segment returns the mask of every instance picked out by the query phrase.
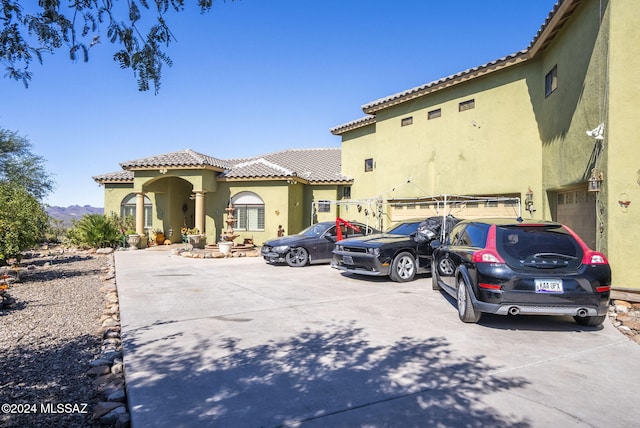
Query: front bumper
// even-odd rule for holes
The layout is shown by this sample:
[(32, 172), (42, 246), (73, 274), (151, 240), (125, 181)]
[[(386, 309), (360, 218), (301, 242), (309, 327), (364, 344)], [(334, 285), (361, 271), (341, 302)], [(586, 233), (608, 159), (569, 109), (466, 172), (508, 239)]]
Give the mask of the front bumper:
[(372, 276), (388, 276), (390, 271), (390, 263), (385, 263), (381, 262), (378, 256), (368, 254), (339, 251), (334, 251), (334, 257), (331, 266), (336, 269), (353, 273)]
[(267, 263), (283, 263), (286, 261), (285, 258), (286, 253), (279, 253), (263, 249), (261, 250), (261, 254), (264, 259)]

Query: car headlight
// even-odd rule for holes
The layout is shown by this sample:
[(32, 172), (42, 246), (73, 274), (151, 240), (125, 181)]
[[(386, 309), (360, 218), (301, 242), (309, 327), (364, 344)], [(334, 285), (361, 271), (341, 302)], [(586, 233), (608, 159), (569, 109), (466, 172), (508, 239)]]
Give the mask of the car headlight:
[(343, 251), (343, 246), (338, 244), (338, 245), (335, 246), (335, 250), (338, 251)]
[(375, 256), (379, 256), (380, 252), (380, 249), (376, 247), (377, 248), (367, 248), (367, 253)]
[(283, 253), (288, 251), (289, 250), (289, 246), (283, 245), (279, 246), (276, 246), (272, 248), (273, 251), (279, 253)]

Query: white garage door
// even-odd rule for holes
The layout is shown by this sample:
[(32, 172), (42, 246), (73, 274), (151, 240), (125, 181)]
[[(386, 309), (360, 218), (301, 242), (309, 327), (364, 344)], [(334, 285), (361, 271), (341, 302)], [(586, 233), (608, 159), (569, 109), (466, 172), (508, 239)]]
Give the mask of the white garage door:
[(557, 192), (557, 221), (561, 223), (565, 224), (575, 231), (587, 244), (591, 249), (596, 249), (596, 194), (593, 192), (589, 192), (585, 189)]

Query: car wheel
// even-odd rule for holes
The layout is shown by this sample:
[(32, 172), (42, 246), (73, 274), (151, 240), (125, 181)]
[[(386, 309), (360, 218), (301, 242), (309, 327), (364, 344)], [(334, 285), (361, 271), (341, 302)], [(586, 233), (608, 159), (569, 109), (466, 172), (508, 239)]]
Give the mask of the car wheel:
[(587, 326), (598, 326), (602, 324), (606, 318), (606, 315), (603, 315), (599, 316), (591, 316), (581, 317), (575, 316), (573, 317), (576, 323), (580, 325)]
[(436, 264), (435, 261), (432, 261), (431, 275), (432, 287), (433, 290), (437, 291), (441, 290), (441, 288), (438, 282), (438, 276), (436, 268)]
[(444, 258), (439, 261), (438, 265), (439, 271), (442, 275), (448, 276), (452, 276), (453, 275), (455, 271), (455, 267), (452, 261), (448, 258)]
[(457, 304), (459, 316), (460, 320), (466, 323), (474, 323), (478, 322), (481, 316), (481, 312), (474, 307), (471, 299), (466, 285), (463, 279), (458, 280), (457, 295)]
[(403, 252), (396, 256), (391, 265), (390, 277), (393, 281), (398, 282), (407, 282), (413, 280), (415, 276), (416, 270), (416, 264), (415, 260), (411, 254), (406, 252)]
[(300, 267), (305, 266), (308, 262), (308, 253), (305, 249), (301, 247), (296, 247), (298, 248), (293, 248), (286, 254), (285, 259), (287, 264), (292, 267)]

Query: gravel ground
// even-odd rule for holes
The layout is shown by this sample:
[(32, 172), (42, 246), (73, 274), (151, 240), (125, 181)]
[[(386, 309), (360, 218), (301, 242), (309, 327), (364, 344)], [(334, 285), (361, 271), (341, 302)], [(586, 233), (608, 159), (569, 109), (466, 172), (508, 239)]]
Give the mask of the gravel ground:
[(92, 255), (86, 252), (56, 251), (35, 253), (21, 261), (19, 271), (20, 281), (11, 285), (8, 293), (17, 301), (11, 309), (0, 309), (0, 427), (98, 427), (98, 423), (92, 419), (94, 407), (99, 398), (86, 372), (90, 369), (90, 362), (100, 354), (101, 336), (99, 331), (101, 314), (104, 307), (104, 295), (100, 289), (110, 255)]

